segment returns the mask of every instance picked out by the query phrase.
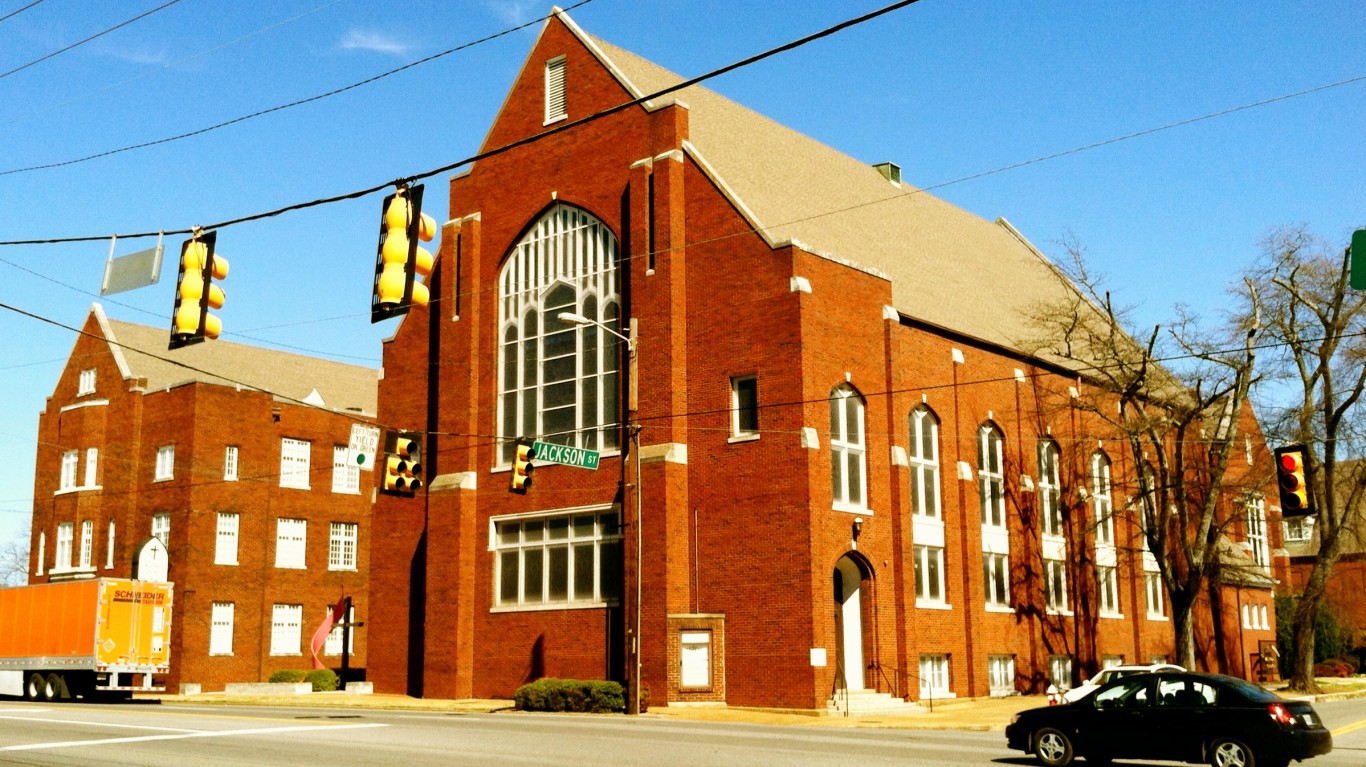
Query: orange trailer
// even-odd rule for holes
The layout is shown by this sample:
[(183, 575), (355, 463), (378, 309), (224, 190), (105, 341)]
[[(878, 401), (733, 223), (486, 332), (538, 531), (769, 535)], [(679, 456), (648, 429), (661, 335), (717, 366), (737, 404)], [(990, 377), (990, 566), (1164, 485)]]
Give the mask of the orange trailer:
[(163, 691), (154, 676), (168, 673), (173, 592), (171, 583), (111, 578), (102, 578), (0, 589), (0, 694), (17, 695), (40, 701), (97, 697), (128, 697), (133, 691)]

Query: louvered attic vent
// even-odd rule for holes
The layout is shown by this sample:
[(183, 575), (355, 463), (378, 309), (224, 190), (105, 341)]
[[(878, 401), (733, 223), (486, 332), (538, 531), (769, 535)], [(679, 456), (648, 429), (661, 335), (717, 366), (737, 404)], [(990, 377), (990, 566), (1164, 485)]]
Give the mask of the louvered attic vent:
[(566, 59), (563, 55), (545, 62), (545, 123), (547, 124), (567, 118), (565, 78), (565, 69)]

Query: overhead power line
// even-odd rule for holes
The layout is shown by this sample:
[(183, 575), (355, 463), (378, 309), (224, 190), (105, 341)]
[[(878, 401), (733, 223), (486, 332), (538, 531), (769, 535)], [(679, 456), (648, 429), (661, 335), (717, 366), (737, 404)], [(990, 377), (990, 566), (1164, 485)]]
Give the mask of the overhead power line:
[(72, 44), (15, 68), (0, 74), (0, 80), (21, 71), (92, 41), (180, 2), (182, 0), (170, 0), (164, 4)]
[(44, 0), (34, 0), (34, 1), (11, 12), (1, 17), (0, 18), (0, 22), (5, 21), (20, 13), (46, 1)]

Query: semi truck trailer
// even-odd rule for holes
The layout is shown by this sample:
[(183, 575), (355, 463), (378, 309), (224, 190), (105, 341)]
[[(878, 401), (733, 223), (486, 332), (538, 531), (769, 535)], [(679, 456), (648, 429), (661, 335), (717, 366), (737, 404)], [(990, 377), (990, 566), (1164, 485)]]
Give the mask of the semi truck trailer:
[(14, 695), (37, 701), (104, 698), (128, 698), (135, 691), (164, 691), (164, 675), (169, 671), (173, 594), (172, 583), (112, 578), (97, 578), (0, 589), (0, 695)]

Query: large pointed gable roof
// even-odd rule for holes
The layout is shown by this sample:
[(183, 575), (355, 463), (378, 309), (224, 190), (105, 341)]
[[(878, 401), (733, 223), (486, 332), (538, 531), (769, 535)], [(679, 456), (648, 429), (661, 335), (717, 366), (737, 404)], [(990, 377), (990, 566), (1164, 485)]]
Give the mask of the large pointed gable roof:
[[(891, 279), (894, 309), (909, 318), (1006, 348), (1019, 350), (1026, 319), (1042, 305), (1076, 301), (1076, 290), (1054, 266), (1005, 221), (990, 222), (908, 185), (895, 185), (874, 168), (696, 84), (661, 98), (656, 107), (676, 101), (689, 108), (689, 140), (685, 147), (772, 246), (790, 243)], [(558, 16), (637, 99), (678, 84), (683, 78), (625, 50), (588, 35), (562, 13)]]
[(92, 308), (122, 372), (128, 379), (145, 379), (145, 390), (154, 391), (194, 382), (264, 390), (289, 401), (306, 402), (333, 410), (376, 414), (379, 370), (227, 341), (219, 340), (168, 350), (169, 329), (107, 319), (98, 304)]

